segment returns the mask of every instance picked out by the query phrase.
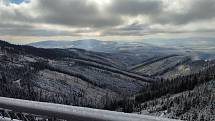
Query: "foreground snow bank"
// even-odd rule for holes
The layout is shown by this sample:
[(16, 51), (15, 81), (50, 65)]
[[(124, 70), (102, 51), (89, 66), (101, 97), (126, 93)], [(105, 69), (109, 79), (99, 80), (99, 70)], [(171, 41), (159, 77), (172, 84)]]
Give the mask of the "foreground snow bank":
[[(79, 121), (173, 121), (175, 120), (149, 116), (134, 114), (130, 114), (118, 112), (108, 111), (103, 110), (86, 108), (82, 107), (70, 106), (58, 104), (39, 102), (31, 101), (16, 99), (1, 97), (0, 98), (0, 108), (8, 109), (19, 112), (22, 112), (34, 114), (47, 116), (54, 117), (61, 119)], [(3, 120), (0, 119), (0, 121), (5, 121)]]

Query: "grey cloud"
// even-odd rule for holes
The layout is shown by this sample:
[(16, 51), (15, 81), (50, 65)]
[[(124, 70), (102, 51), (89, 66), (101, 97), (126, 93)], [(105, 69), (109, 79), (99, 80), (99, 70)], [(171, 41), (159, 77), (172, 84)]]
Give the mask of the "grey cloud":
[(39, 11), (43, 12), (41, 18), (44, 22), (58, 24), (64, 25), (68, 25), (82, 27), (94, 27), (113, 26), (118, 25), (122, 23), (122, 20), (117, 16), (110, 16), (108, 17), (100, 13), (97, 6), (94, 4), (87, 3), (86, 0), (69, 0), (71, 1), (65, 0), (40, 0), (39, 4), (36, 9), (41, 10)]
[[(36, 23), (34, 22), (40, 23), (38, 22), (43, 23), (63, 25), (69, 26), (80, 27), (90, 27), (94, 28), (105, 27), (110, 27), (120, 25), (124, 23), (124, 22), (121, 18), (122, 15), (135, 16), (139, 14), (154, 14), (159, 12), (161, 8), (161, 1), (153, 0), (149, 1), (131, 0), (113, 0), (113, 3), (102, 13), (99, 11), (98, 6), (92, 3), (86, 2), (88, 0), (69, 0), (71, 1), (65, 0), (37, 0), (37, 4), (33, 5), (31, 9), (26, 9), (26, 12), (22, 10), (18, 9), (13, 9), (9, 11), (7, 10), (3, 11), (2, 9), (0, 12), (1, 17), (5, 20), (16, 21), (27, 22)], [(35, 13), (40, 15), (35, 18), (33, 18), (27, 14), (26, 15), (27, 11), (31, 11)]]
[(50, 30), (38, 29), (22, 28), (18, 28), (10, 29), (11, 28), (1, 29), (0, 27), (0, 35), (18, 36), (54, 36), (52, 35), (59, 36), (61, 35), (66, 36), (77, 36), (77, 34), (70, 33), (66, 31), (54, 31)]
[(78, 34), (77, 32), (73, 33), (65, 31), (56, 31), (50, 30), (38, 29), (33, 27), (29, 25), (12, 24), (8, 24), (8, 23), (6, 24), (0, 23), (0, 35), (18, 36), (45, 36), (60, 35), (64, 35), (77, 36)]
[(128, 31), (132, 31), (137, 30), (137, 31), (141, 30), (145, 30), (146, 29), (148, 25), (146, 24), (142, 24), (134, 23), (120, 28), (118, 30)]
[(122, 31), (116, 30), (112, 30), (110, 31), (106, 31), (101, 34), (104, 36), (142, 36), (147, 34), (145, 33), (144, 33), (141, 31)]
[(111, 11), (115, 14), (124, 15), (135, 16), (140, 15), (144, 15), (159, 14), (162, 9), (162, 2), (157, 0), (147, 0), (149, 1), (143, 0), (114, 0), (113, 4), (110, 9), (112, 9), (109, 11)]
[(133, 16), (142, 15), (159, 14), (159, 13), (162, 9), (162, 2), (157, 0), (152, 0), (148, 1), (144, 0), (113, 0), (111, 5), (105, 9), (105, 12), (100, 12), (97, 5), (88, 3), (86, 1), (88, 0), (70, 0), (72, 1), (64, 0), (39, 0), (38, 4), (36, 9), (41, 11), (42, 15), (41, 16), (41, 20), (43, 20), (48, 23), (76, 26), (81, 27), (93, 27), (97, 28), (102, 27), (111, 27), (123, 24), (124, 21), (121, 18), (121, 16)]
[(24, 24), (26, 25), (15, 24), (5, 23), (0, 23), (0, 29), (8, 29), (21, 28), (32, 28), (32, 26), (28, 25)]
[(102, 32), (102, 35), (105, 36), (117, 35), (118, 36), (139, 36), (150, 35), (163, 33), (170, 34), (175, 34), (192, 33), (200, 33), (215, 32), (215, 28), (209, 28), (211, 29), (205, 28), (194, 30), (178, 29), (176, 25), (173, 29), (165, 28), (166, 27), (160, 28), (150, 28), (148, 24), (141, 24), (135, 23), (133, 24), (118, 28), (114, 28), (108, 29)]
[(148, 25), (144, 24), (143, 24), (134, 23), (123, 27), (118, 28), (114, 28), (108, 29), (104, 31), (103, 31), (102, 35), (107, 36), (113, 35), (126, 36), (141, 36), (150, 34), (147, 32), (149, 32)]
[[(179, 25), (183, 26), (184, 25), (201, 21), (207, 21), (212, 20), (215, 16), (215, 0), (191, 0), (190, 8), (186, 9), (185, 13), (178, 13), (174, 11), (164, 12), (164, 6), (162, 0), (113, 0), (111, 4), (101, 12), (96, 4), (90, 3), (85, 0), (37, 0), (36, 2), (32, 2), (33, 0), (26, 4), (31, 7), (21, 7), (17, 8), (11, 7), (11, 9), (6, 9), (0, 8), (0, 35), (14, 35), (37, 36), (67, 35), (75, 36), (82, 32), (91, 32), (94, 30), (102, 32), (103, 35), (143, 35), (161, 33), (177, 33), (190, 32), (185, 30), (178, 31), (177, 29), (173, 30), (168, 30), (150, 29), (149, 25), (156, 24), (164, 25), (166, 24), (174, 26)], [(35, 24), (64, 25), (64, 26), (80, 28), (80, 29), (72, 33), (65, 30), (60, 31), (54, 30), (38, 29), (39, 27), (35, 28), (31, 25)], [(134, 23), (127, 26), (116, 29), (114, 29), (116, 26), (121, 25), (128, 24), (126, 20), (122, 19), (122, 16), (127, 16), (131, 18), (139, 15), (145, 16), (149, 17), (149, 23)], [(214, 29), (210, 29), (196, 30), (192, 32), (201, 32), (214, 31), (215, 27)], [(88, 31), (82, 31), (81, 29), (86, 27), (92, 28)], [(36, 17), (29, 14), (29, 10), (31, 14), (35, 13)]]
[[(193, 33), (204, 32), (215, 32), (215, 28), (209, 28), (211, 29), (204, 28), (200, 28), (196, 30), (184, 30), (186, 29), (180, 30), (176, 26), (183, 26), (187, 24), (192, 23), (204, 21), (210, 21), (214, 19), (215, 17), (215, 1), (213, 0), (189, 0), (191, 1), (189, 6), (184, 13), (177, 13), (177, 12), (173, 10), (168, 12), (164, 11), (164, 7), (165, 7), (161, 1), (151, 0), (153, 1), (137, 1), (127, 0), (123, 1), (119, 0), (117, 3), (116, 1), (114, 6), (113, 4), (113, 11), (116, 13), (123, 15), (133, 16), (142, 15), (148, 15), (150, 19), (149, 23), (145, 24), (137, 24), (135, 23), (119, 29), (114, 29), (108, 30), (103, 32), (104, 35), (112, 35), (110, 34), (117, 35), (136, 35), (138, 36), (150, 34), (165, 33), (190, 33), (195, 32)], [(163, 25), (168, 24), (176, 27), (175, 28), (170, 30), (165, 29), (165, 25), (162, 29), (151, 29), (149, 26), (153, 24), (158, 24)]]
[(173, 11), (171, 12), (164, 12), (164, 11), (158, 16), (153, 16), (152, 18), (152, 22), (155, 22), (163, 24), (168, 24), (181, 25), (195, 22), (200, 21), (210, 20), (214, 18), (215, 18), (215, 1), (213, 0), (192, 0), (190, 5), (190, 9), (189, 7), (188, 10), (183, 13), (177, 13)]

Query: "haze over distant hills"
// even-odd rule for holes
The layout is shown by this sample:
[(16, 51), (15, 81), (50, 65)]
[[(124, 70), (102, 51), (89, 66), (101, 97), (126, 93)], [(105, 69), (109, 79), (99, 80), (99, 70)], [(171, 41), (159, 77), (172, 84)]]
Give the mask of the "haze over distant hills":
[(107, 52), (115, 53), (120, 52), (134, 53), (138, 54), (142, 53), (146, 54), (147, 53), (152, 54), (150, 53), (157, 54), (161, 53), (166, 54), (184, 54), (193, 55), (194, 58), (199, 59), (214, 59), (215, 57), (215, 39), (213, 38), (187, 38), (183, 39), (170, 39), (166, 40), (160, 39), (148, 39), (141, 41), (103, 41), (92, 39), (81, 40), (71, 41), (67, 40), (61, 41), (62, 40), (56, 41), (53, 40), (45, 41), (38, 42), (27, 44), (35, 47), (44, 48), (77, 48), (84, 49), (92, 51)]
[(106, 46), (121, 44), (125, 43), (130, 45), (136, 43), (141, 44), (149, 44), (157, 46), (174, 47), (182, 48), (183, 47), (189, 47), (194, 49), (197, 47), (208, 47), (208, 49), (215, 49), (215, 48), (211, 48), (215, 46), (215, 38), (183, 38), (181, 39), (147, 39), (140, 41), (142, 40), (120, 41), (105, 41), (93, 39), (87, 39), (71, 41), (72, 40), (61, 40), (55, 41), (57, 40), (52, 40), (37, 42), (32, 43), (28, 44), (36, 47), (49, 48), (69, 48), (73, 47), (89, 49), (95, 47), (99, 45), (108, 45)]
[(52, 40), (37, 42), (29, 44), (27, 45), (29, 45), (42, 48), (79, 48), (84, 49), (91, 50), (99, 48), (108, 44), (109, 47), (112, 44), (116, 44), (115, 42), (107, 41), (101, 41), (93, 39), (88, 39), (86, 40), (79, 40), (75, 41), (63, 40), (56, 41)]

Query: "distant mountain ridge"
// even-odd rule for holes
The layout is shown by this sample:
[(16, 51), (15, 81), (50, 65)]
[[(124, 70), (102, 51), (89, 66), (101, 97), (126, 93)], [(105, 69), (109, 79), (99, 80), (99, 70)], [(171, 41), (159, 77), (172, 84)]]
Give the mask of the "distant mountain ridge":
[(77, 48), (89, 50), (99, 51), (105, 48), (106, 45), (110, 46), (114, 46), (118, 43), (117, 42), (109, 41), (103, 41), (92, 39), (86, 39), (84, 40), (78, 40), (74, 41), (66, 40), (58, 40), (60, 41), (52, 40), (44, 41), (32, 43), (28, 44), (28, 45), (40, 48), (64, 48), (62, 49), (69, 48)]

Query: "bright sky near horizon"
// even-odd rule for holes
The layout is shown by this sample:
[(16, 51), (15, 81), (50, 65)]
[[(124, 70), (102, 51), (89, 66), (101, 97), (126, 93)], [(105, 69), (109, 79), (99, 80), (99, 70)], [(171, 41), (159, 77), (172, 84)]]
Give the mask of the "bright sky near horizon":
[(9, 40), (18, 43), (25, 43), (43, 40), (65, 40), (93, 38), (97, 39), (108, 40), (141, 40), (147, 38), (169, 38), (192, 37), (214, 37), (215, 33), (215, 0), (0, 0), (0, 39)]

